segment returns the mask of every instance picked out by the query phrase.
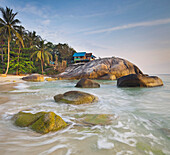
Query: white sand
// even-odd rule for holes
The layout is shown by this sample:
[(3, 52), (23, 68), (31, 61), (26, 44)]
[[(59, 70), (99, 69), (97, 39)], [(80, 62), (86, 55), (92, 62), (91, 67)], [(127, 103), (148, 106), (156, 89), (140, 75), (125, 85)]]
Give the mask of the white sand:
[(0, 74), (0, 85), (4, 84), (13, 83), (24, 82), (26, 82), (21, 79), (24, 77), (26, 76), (11, 75), (7, 75), (6, 77), (2, 77)]

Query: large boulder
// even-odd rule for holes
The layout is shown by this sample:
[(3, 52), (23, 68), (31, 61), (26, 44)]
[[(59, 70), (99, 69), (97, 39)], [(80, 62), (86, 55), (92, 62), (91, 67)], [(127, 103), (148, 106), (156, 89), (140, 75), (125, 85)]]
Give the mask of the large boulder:
[(15, 125), (19, 126), (20, 127), (28, 127), (37, 132), (43, 134), (45, 134), (51, 131), (56, 131), (60, 129), (64, 128), (68, 125), (67, 124), (61, 117), (57, 115), (53, 112), (39, 112), (35, 114), (22, 112), (18, 112), (20, 113), (15, 114), (13, 118), (14, 122), (15, 120)]
[(65, 103), (69, 104), (73, 104), (77, 105), (82, 104), (87, 104), (92, 103), (97, 101), (98, 99), (97, 97), (88, 93), (77, 91), (71, 91), (67, 92), (63, 94), (59, 94), (55, 96), (54, 95), (54, 100), (57, 102)]
[(163, 84), (162, 80), (159, 77), (153, 76), (140, 75), (139, 73), (139, 75), (135, 74), (129, 74), (131, 75), (124, 76), (118, 79), (117, 82), (117, 86), (120, 87), (149, 87), (162, 86)]
[(84, 78), (93, 79), (102, 79), (102, 76), (104, 80), (113, 80), (121, 77), (126, 75), (133, 74), (143, 74), (137, 66), (128, 61), (127, 60), (115, 57), (110, 57), (112, 58), (105, 58), (99, 59), (83, 64), (74, 64), (67, 67), (65, 71), (56, 76), (57, 77), (60, 79), (80, 79)]
[(22, 80), (34, 82), (43, 82), (44, 80), (44, 76), (39, 74), (33, 74), (22, 78)]
[(75, 87), (86, 88), (99, 88), (100, 86), (101, 85), (96, 82), (92, 80), (83, 78), (84, 79), (82, 79), (77, 83)]

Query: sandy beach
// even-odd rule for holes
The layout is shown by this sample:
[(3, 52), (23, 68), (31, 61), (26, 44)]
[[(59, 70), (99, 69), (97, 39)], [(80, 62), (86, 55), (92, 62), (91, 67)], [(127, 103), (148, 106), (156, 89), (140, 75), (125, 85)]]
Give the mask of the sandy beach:
[[(21, 78), (25, 76), (10, 75), (8, 75), (5, 77), (0, 76), (0, 91), (1, 93), (4, 92), (12, 91), (13, 90), (17, 88), (13, 88), (18, 84), (16, 83), (26, 82), (22, 80), (23, 79)], [(2, 104), (9, 101), (10, 99), (6, 96), (0, 95), (0, 104)]]
[(7, 75), (6, 77), (2, 77), (0, 74), (0, 85), (12, 83), (25, 82), (21, 79), (25, 76), (11, 75)]

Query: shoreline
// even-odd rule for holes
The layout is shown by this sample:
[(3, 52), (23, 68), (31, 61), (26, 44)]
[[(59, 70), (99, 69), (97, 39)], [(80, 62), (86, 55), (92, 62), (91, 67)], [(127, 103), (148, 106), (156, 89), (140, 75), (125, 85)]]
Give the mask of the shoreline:
[(7, 92), (17, 89), (16, 87), (18, 83), (22, 83), (27, 82), (21, 79), (21, 78), (25, 76), (12, 75), (8, 75), (5, 77), (0, 76), (0, 105), (5, 103), (11, 100), (10, 99), (10, 98), (2, 93)]
[(25, 81), (21, 79), (24, 77), (26, 76), (12, 75), (7, 75), (6, 77), (2, 77), (0, 74), (0, 85), (8, 84), (13, 83), (18, 83), (25, 82)]

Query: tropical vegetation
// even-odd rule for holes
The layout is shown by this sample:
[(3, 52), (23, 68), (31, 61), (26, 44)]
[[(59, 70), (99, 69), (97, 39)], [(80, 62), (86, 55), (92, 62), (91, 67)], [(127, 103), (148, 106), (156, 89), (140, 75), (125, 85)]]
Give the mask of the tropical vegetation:
[(49, 42), (44, 39), (39, 35), (36, 34), (36, 31), (30, 31), (25, 29), (23, 25), (20, 25), (21, 23), (19, 19), (17, 19), (17, 12), (15, 13), (12, 8), (11, 10), (9, 7), (4, 8), (0, 7), (0, 12), (2, 16), (0, 16), (0, 70), (0, 74), (9, 74), (7, 73), (21, 75), (19, 74), (38, 73), (46, 73), (50, 74), (49, 69), (50, 69), (53, 74), (58, 73), (57, 66), (61, 66), (62, 62), (62, 61), (66, 60), (67, 64), (71, 63), (72, 59), (72, 56), (76, 51), (67, 44), (66, 43), (62, 44), (61, 43), (55, 44), (51, 42)]

